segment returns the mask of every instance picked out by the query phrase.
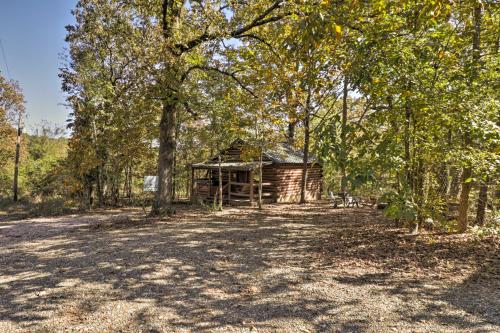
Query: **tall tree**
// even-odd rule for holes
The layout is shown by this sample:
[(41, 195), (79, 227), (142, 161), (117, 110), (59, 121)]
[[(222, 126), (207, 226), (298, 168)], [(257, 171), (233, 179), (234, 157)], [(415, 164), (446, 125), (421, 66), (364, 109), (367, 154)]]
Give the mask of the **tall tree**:
[[(284, 6), (285, 0), (267, 1), (257, 1), (249, 5), (230, 2), (221, 4), (217, 1), (210, 1), (203, 3), (192, 2), (189, 7), (184, 5), (184, 1), (163, 0), (159, 17), (161, 25), (163, 39), (161, 45), (161, 49), (164, 54), (161, 64), (162, 69), (160, 73), (162, 80), (158, 78), (162, 95), (163, 106), (160, 123), (158, 170), (159, 187), (154, 209), (155, 213), (171, 213), (172, 207), (171, 194), (172, 190), (173, 158), (176, 145), (175, 138), (176, 111), (183, 103), (182, 89), (185, 78), (194, 69), (204, 70), (208, 68), (205, 61), (188, 63), (189, 58), (195, 57), (195, 53), (211, 42), (233, 38), (238, 39), (245, 38), (248, 33), (259, 27), (279, 20), (287, 14), (281, 10)], [(226, 13), (231, 13), (229, 20)]]
[[(17, 127), (17, 133), (15, 143), (14, 170), (12, 190), (13, 188), (13, 200), (17, 202), (19, 195), (19, 176), (21, 140), (22, 136), (23, 122), (25, 114), (24, 99), (21, 89), (18, 83), (13, 81), (7, 81), (4, 77), (0, 75), (0, 126), (3, 118), (4, 126), (4, 133), (6, 133), (1, 136), (8, 137), (9, 128), (10, 127), (7, 122), (15, 123)], [(7, 130), (5, 131), (5, 126)]]

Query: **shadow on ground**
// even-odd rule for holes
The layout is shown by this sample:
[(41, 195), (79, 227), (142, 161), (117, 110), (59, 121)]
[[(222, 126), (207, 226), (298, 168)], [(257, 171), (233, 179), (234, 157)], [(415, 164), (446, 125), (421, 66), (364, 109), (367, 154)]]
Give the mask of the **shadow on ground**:
[(494, 330), (499, 327), (498, 246), (494, 239), (479, 242), (455, 236), (410, 237), (371, 209), (332, 209), (325, 203), (302, 206), (288, 205), (269, 205), (262, 213), (250, 208), (229, 209), (223, 213), (208, 213), (198, 208), (182, 207), (173, 219), (162, 221), (144, 218), (138, 210), (4, 222), (0, 224), (0, 327), (24, 330), (35, 328), (54, 330), (63, 327), (76, 330), (84, 327), (92, 331), (145, 331), (232, 330), (343, 332), (385, 331), (390, 329), (421, 331)]

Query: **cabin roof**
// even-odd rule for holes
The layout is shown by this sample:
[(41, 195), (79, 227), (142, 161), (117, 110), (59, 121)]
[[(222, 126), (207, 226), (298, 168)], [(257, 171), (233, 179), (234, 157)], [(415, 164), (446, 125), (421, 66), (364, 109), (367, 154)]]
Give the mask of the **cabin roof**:
[[(286, 143), (279, 143), (270, 148), (266, 148), (263, 154), (264, 165), (275, 164), (303, 164), (303, 152), (295, 149), (290, 145)], [(220, 165), (225, 168), (239, 168), (242, 170), (248, 170), (256, 168), (255, 163), (259, 164), (253, 160), (253, 162), (235, 161), (233, 162), (225, 161)], [(218, 168), (218, 157), (217, 155), (202, 163), (193, 164), (193, 167), (198, 168), (210, 168), (208, 167)], [(241, 139), (237, 139), (226, 149), (220, 153), (224, 156), (230, 149), (239, 149), (247, 143)], [(318, 163), (317, 157), (309, 154), (308, 163)]]
[[(259, 162), (221, 162), (220, 165), (221, 169), (244, 170), (251, 170), (259, 168)], [(196, 169), (196, 168), (201, 169), (219, 169), (219, 163), (216, 161), (205, 161), (207, 162), (193, 164), (192, 167)], [(268, 165), (272, 163), (269, 162), (263, 161), (262, 165)]]
[[(264, 155), (271, 159), (274, 163), (283, 164), (302, 164), (304, 155), (302, 151), (294, 149), (291, 145), (284, 143), (280, 143), (264, 151)], [(316, 157), (310, 154), (308, 158), (308, 163), (316, 163), (317, 161)]]

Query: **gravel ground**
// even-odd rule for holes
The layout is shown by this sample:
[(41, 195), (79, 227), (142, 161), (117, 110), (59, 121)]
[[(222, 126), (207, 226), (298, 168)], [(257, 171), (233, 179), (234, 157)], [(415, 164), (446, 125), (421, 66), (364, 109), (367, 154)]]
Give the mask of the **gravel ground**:
[(359, 332), (500, 332), (500, 277), (499, 238), (487, 238), (480, 241), (470, 236), (425, 234), (417, 237), (390, 223), (371, 208), (333, 209), (326, 203), (305, 205), (268, 205), (262, 212), (249, 208), (231, 208), (219, 213), (211, 213), (198, 208), (180, 207), (174, 218), (166, 220), (144, 218), (142, 211), (133, 209), (95, 212), (91, 215), (69, 215), (60, 217), (10, 220), (4, 216), (0, 224), (0, 332)]

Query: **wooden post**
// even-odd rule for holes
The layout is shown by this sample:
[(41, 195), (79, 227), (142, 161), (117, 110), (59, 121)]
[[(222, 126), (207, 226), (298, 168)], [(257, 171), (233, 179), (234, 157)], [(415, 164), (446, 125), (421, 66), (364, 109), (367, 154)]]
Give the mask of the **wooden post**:
[(193, 202), (195, 201), (195, 185), (196, 187), (195, 178), (195, 169), (193, 168), (191, 168), (191, 188), (190, 201)]
[(231, 199), (231, 171), (229, 168), (228, 173), (228, 201), (232, 200)]
[(208, 190), (207, 201), (211, 196), (211, 189), (212, 175), (212, 171), (210, 168), (208, 171)]
[(250, 170), (249, 174), (250, 178), (250, 202), (251, 206), (253, 206), (254, 198), (253, 194), (254, 192), (253, 187), (254, 187), (253, 170)]

